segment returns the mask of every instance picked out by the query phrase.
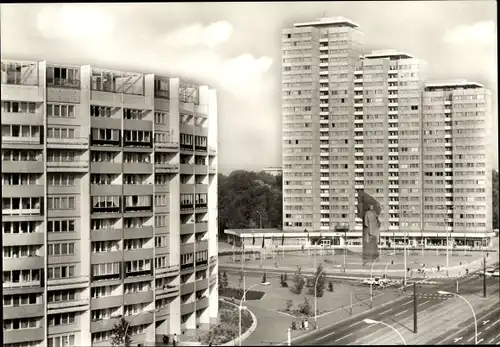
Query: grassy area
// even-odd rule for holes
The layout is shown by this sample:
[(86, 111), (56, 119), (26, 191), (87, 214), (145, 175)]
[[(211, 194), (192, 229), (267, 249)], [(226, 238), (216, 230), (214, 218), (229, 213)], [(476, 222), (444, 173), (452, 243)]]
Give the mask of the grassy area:
[[(241, 300), (242, 296), (243, 293), (241, 289), (235, 288), (225, 288), (223, 289), (222, 289), (219, 295), (225, 297)], [(265, 294), (264, 292), (258, 291), (253, 291), (251, 290), (246, 293), (245, 298), (246, 296), (246, 300), (260, 300)]]
[[(219, 313), (218, 311), (219, 324), (203, 335), (199, 336), (198, 340), (201, 344), (206, 345), (210, 344), (214, 345), (220, 345), (231, 341), (239, 336), (239, 319), (238, 308), (221, 300), (219, 303)], [(242, 334), (249, 329), (253, 322), (252, 317), (247, 310), (242, 310)]]

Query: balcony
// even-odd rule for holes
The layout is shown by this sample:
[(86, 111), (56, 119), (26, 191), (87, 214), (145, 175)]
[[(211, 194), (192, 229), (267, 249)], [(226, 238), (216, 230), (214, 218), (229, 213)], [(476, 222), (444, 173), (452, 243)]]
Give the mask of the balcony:
[(79, 89), (80, 87), (80, 80), (74, 79), (66, 79), (50, 77), (47, 77), (46, 82), (46, 86), (49, 87), (55, 87), (70, 88)]
[(88, 287), (89, 283), (89, 276), (78, 276), (76, 277), (60, 279), (50, 279), (47, 281), (48, 289), (53, 290), (75, 289), (76, 288), (84, 288)]
[(124, 305), (131, 305), (141, 303), (148, 303), (153, 301), (153, 292), (150, 288), (150, 290), (143, 292), (138, 292), (126, 294), (124, 296)]
[(209, 285), (211, 286), (216, 284), (218, 279), (218, 277), (216, 273), (212, 274), (211, 274), (209, 278)]
[(155, 163), (155, 169), (156, 173), (178, 173), (179, 171), (179, 165), (175, 163)]
[(195, 228), (195, 224), (193, 223), (190, 223), (186, 224), (181, 224), (180, 227), (180, 234), (182, 235), (191, 234), (194, 232)]
[(4, 331), (4, 335), (3, 342), (5, 344), (26, 343), (26, 341), (43, 341), (45, 338), (45, 327), (40, 327), (38, 328), (22, 329), (16, 330)]
[(149, 174), (153, 173), (153, 164), (147, 163), (124, 163), (123, 166), (123, 173), (128, 174)]
[(103, 252), (92, 252), (90, 258), (91, 264), (113, 263), (120, 262), (123, 260), (123, 252), (116, 246), (111, 248), (110, 250)]
[(128, 250), (124, 250), (124, 255), (123, 253), (124, 261), (130, 261), (150, 259), (153, 258), (154, 253), (154, 249), (152, 248), (139, 248), (141, 249)]
[(151, 184), (132, 184), (130, 185), (126, 184), (124, 185), (123, 186), (123, 195), (152, 195), (153, 193), (153, 185)]
[(11, 197), (39, 197), (44, 196), (45, 192), (44, 189), (44, 185), (39, 184), (35, 185), (2, 185), (2, 198)]
[(181, 284), (180, 289), (180, 294), (181, 296), (186, 294), (190, 294), (194, 292), (195, 290), (195, 282), (189, 282), (191, 283), (187, 283)]
[(209, 305), (209, 298), (205, 296), (200, 298), (196, 301), (196, 310), (199, 310), (207, 308)]
[(3, 307), (3, 320), (9, 319), (28, 318), (38, 317), (42, 317), (45, 315), (44, 304), (36, 304), (34, 305), (29, 305), (9, 307)]
[[(174, 296), (177, 296), (179, 292), (179, 286), (173, 285), (164, 285), (163, 287), (159, 288), (156, 289), (156, 295), (157, 299), (159, 299)], [(160, 298), (159, 297), (159, 296), (163, 296)]]
[(44, 256), (29, 256), (31, 257), (15, 258), (3, 258), (3, 271), (19, 270), (34, 269), (40, 268), (44, 261)]
[(143, 148), (152, 149), (153, 147), (153, 142), (151, 138), (149, 141), (140, 141), (130, 140), (124, 139), (123, 143), (123, 147), (132, 148)]
[(120, 174), (122, 171), (122, 165), (121, 163), (99, 162), (94, 162), (90, 163), (90, 169), (91, 173), (100, 174), (98, 173), (107, 174)]
[(179, 143), (175, 142), (155, 142), (154, 145), (155, 149), (162, 149), (166, 150), (173, 151), (177, 152), (179, 149)]
[(93, 242), (97, 241), (101, 241), (118, 240), (122, 239), (123, 234), (123, 230), (121, 229), (113, 229), (109, 228), (107, 229), (91, 230), (90, 233), (90, 237)]
[(79, 172), (84, 173), (88, 171), (88, 165), (89, 165), (88, 161), (76, 161), (72, 162), (47, 162), (47, 171), (50, 172)]
[(194, 208), (194, 204), (192, 203), (186, 203), (181, 202), (180, 207), (181, 212), (193, 213)]
[(158, 275), (166, 274), (168, 276), (163, 276), (161, 277), (177, 276), (179, 271), (179, 265), (172, 265), (164, 268), (160, 268), (155, 270), (155, 274)]
[(88, 149), (89, 141), (88, 137), (79, 137), (75, 138), (46, 138), (47, 143), (47, 147), (51, 149)]
[(207, 146), (195, 146), (195, 151), (198, 152), (207, 153)]
[(55, 313), (61, 313), (59, 312), (50, 312), (53, 311), (65, 311), (65, 309), (69, 309), (71, 311), (75, 311), (75, 309), (79, 309), (83, 310), (88, 309), (89, 301), (88, 299), (82, 299), (78, 300), (68, 301), (53, 303), (47, 303), (48, 313), (52, 314)]
[(195, 311), (195, 302), (190, 302), (192, 303), (188, 303), (182, 304), (181, 302), (181, 315), (184, 315), (192, 313)]
[(125, 319), (129, 322), (129, 326), (133, 326), (148, 325), (154, 322), (154, 312), (150, 311), (143, 311), (143, 312), (133, 315), (125, 316)]
[(180, 173), (185, 174), (194, 174), (195, 170), (195, 169), (194, 165), (190, 164), (180, 164)]
[(187, 243), (185, 244), (181, 244), (180, 247), (180, 253), (183, 254), (189, 254), (194, 252), (195, 244), (193, 243)]
[(17, 234), (9, 233), (4, 233), (2, 236), (3, 246), (23, 245), (40, 245), (44, 244), (44, 232), (37, 232), (35, 233), (15, 233)]
[(195, 229), (196, 233), (205, 232), (209, 231), (208, 230), (208, 222), (206, 221), (202, 221), (195, 224)]
[(39, 161), (2, 161), (2, 173), (16, 173), (23, 172), (40, 173), (44, 173), (45, 166), (43, 162)]
[(97, 320), (93, 320), (91, 321), (91, 325), (90, 327), (91, 333), (101, 332), (106, 331), (113, 330), (114, 326), (119, 322), (119, 318), (118, 317), (114, 317), (114, 318), (101, 319)]
[(109, 296), (105, 296), (94, 298), (92, 298), (90, 302), (92, 310), (109, 308), (111, 307), (115, 307), (122, 306), (123, 304), (123, 295), (113, 295)]
[(140, 227), (130, 228), (126, 228), (124, 229), (123, 238), (126, 239), (153, 238), (153, 227), (151, 226), (144, 225)]
[(2, 144), (6, 144), (25, 145), (43, 145), (43, 139), (41, 136), (37, 137), (28, 137), (8, 136), (2, 136)]

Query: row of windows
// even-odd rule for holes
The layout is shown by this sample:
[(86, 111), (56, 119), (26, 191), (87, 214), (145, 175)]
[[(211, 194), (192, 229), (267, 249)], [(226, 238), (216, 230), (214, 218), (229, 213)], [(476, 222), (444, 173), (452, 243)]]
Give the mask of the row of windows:
[(36, 107), (37, 109), (36, 103), (32, 102), (28, 102), (8, 101), (2, 101), (2, 112), (9, 113), (24, 113), (35, 114), (36, 112)]
[(2, 137), (8, 137), (31, 138), (39, 138), (41, 126), (29, 125), (2, 125)]
[(49, 256), (70, 255), (74, 255), (75, 253), (75, 243), (73, 242), (61, 242), (63, 243), (58, 243), (48, 244), (47, 251), (47, 252)]
[(42, 152), (40, 151), (18, 150), (2, 150), (2, 161), (42, 161)]
[(2, 174), (2, 185), (33, 185), (40, 184), (39, 180), (40, 178), (40, 174), (31, 174), (25, 173), (27, 174), (19, 173), (11, 173), (5, 174), (6, 173)]

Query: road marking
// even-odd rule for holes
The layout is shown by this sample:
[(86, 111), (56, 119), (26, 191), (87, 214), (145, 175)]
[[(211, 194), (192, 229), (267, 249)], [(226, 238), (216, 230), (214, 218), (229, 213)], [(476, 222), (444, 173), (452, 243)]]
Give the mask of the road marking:
[(404, 306), (413, 302), (413, 299), (412, 301), (408, 301), (408, 302), (402, 305), (403, 306)]
[(489, 322), (491, 321), (489, 320), (485, 320), (487, 321), (483, 321), (483, 325), (485, 325)]
[(426, 301), (418, 305), (419, 306), (421, 306), (431, 301), (429, 300)]
[(481, 331), (477, 333), (477, 337), (478, 336), (483, 332)]
[(467, 342), (468, 342), (472, 341), (475, 337), (475, 336), (471, 337)]
[(351, 327), (352, 327), (356, 325), (361, 323), (363, 321), (359, 321), (355, 323), (354, 323), (348, 326)]
[(408, 310), (409, 309), (405, 310), (395, 315), (395, 317), (396, 317), (408, 311)]
[(350, 336), (351, 335), (353, 334), (351, 333), (349, 334), (344, 336), (334, 341), (335, 342), (339, 341), (340, 340)]
[(491, 344), (495, 339), (496, 338), (493, 338), (487, 343)]
[(456, 343), (461, 340), (463, 339), (463, 337), (459, 337), (454, 339), (454, 343)]
[(479, 341), (478, 339), (477, 345), (478, 344), (484, 340), (482, 337)]
[(328, 334), (316, 339), (317, 341), (328, 337), (336, 333), (334, 332), (332, 332)]
[(381, 315), (385, 313), (387, 313), (393, 310), (391, 309), (393, 308), (389, 309), (379, 314), (381, 314)]

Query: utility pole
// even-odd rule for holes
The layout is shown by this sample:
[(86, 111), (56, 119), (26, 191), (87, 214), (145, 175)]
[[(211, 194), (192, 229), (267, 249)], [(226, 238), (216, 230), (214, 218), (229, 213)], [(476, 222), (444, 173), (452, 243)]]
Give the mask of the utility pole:
[(414, 313), (414, 332), (416, 335), (417, 331), (417, 307), (418, 309), (417, 302), (417, 283), (415, 282), (413, 283), (414, 303), (414, 309), (413, 307)]
[(486, 260), (483, 255), (483, 295), (485, 299), (487, 295), (486, 288)]

